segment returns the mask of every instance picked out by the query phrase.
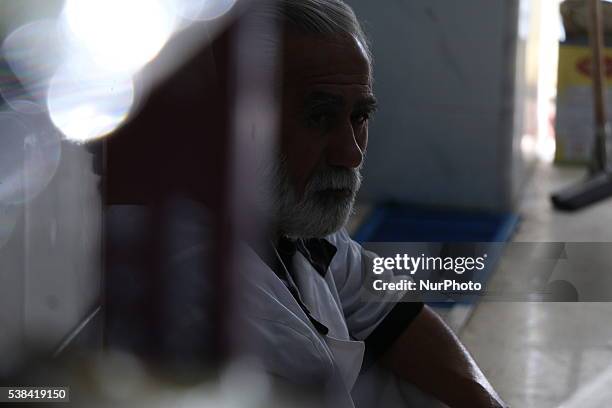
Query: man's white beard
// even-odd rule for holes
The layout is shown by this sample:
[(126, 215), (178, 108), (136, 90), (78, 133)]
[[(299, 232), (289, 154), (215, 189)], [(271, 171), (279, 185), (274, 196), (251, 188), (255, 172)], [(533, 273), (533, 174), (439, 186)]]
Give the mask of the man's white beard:
[[(290, 180), (285, 159), (281, 158), (274, 167), (272, 174), (272, 188), (273, 193), (271, 207), (273, 220), (280, 234), (292, 238), (318, 238), (326, 236), (337, 231), (343, 227), (352, 213), (354, 201), (361, 184), (360, 168), (352, 169), (326, 166), (316, 169), (305, 188), (303, 197), (299, 198)], [(345, 189), (351, 192), (346, 198), (323, 192), (330, 189), (340, 190)]]

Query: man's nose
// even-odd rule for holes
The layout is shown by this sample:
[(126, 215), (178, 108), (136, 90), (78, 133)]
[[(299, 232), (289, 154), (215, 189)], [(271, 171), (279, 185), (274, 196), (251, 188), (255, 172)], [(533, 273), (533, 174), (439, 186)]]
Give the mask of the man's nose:
[(327, 159), (329, 165), (350, 168), (356, 168), (361, 165), (363, 158), (363, 152), (356, 139), (352, 125), (350, 122), (345, 125), (337, 129), (330, 137), (328, 146)]

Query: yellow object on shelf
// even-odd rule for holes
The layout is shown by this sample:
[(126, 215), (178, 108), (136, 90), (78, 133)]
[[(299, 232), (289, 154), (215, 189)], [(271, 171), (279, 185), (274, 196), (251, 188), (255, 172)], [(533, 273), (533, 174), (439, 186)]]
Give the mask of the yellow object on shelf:
[[(556, 136), (556, 142), (555, 163), (586, 164), (591, 160), (595, 138), (595, 132), (592, 83), (591, 77), (592, 67), (592, 52), (585, 39), (585, 45), (561, 43), (559, 47), (559, 58), (557, 89)], [(612, 48), (605, 48), (606, 99), (608, 120), (612, 118)]]

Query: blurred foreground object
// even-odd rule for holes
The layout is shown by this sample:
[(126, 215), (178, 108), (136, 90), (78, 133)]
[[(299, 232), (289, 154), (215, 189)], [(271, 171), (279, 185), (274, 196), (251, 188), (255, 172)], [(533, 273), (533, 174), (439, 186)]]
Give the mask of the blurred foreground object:
[[(0, 376), (0, 384), (18, 387), (68, 387), (69, 406), (76, 407), (101, 408), (105, 407), (122, 408), (157, 408), (175, 407), (222, 408), (264, 408), (286, 407), (307, 408), (320, 406), (321, 401), (269, 376), (254, 359), (238, 359), (230, 361), (218, 370), (204, 373), (187, 381), (180, 381), (156, 370), (144, 361), (129, 353), (118, 351), (105, 351), (84, 356), (66, 355), (60, 362), (41, 358), (35, 363), (28, 365), (27, 369), (11, 377)], [(41, 406), (57, 406), (50, 401), (44, 401)]]
[[(203, 43), (207, 42), (232, 19), (236, 0), (135, 0), (127, 2), (116, 0), (66, 0), (53, 2), (44, 9), (37, 4), (25, 2), (21, 6), (3, 5), (0, 14), (6, 9), (5, 20), (0, 19), (0, 32), (8, 30), (0, 48), (0, 101), (4, 101), (9, 109), (22, 113), (46, 113), (67, 140), (82, 143), (109, 135), (134, 115), (156, 82), (173, 70)], [(170, 40), (181, 33), (184, 42), (172, 51), (173, 57), (157, 62), (158, 68), (143, 75), (142, 71), (149, 63), (157, 58)], [(24, 23), (14, 28), (10, 27), (14, 19), (18, 20), (24, 15), (29, 16)], [(199, 29), (191, 30), (192, 38), (184, 32), (198, 24)]]
[[(255, 25), (250, 12), (260, 1), (153, 0), (131, 2), (67, 0), (45, 19), (32, 20), (8, 32), (2, 44), (0, 98), (0, 246), (0, 351), (8, 356), (0, 364), (0, 375), (9, 385), (27, 361), (34, 372), (40, 363), (59, 369), (67, 356), (81, 355), (84, 363), (96, 357), (88, 354), (103, 347), (110, 353), (124, 353), (172, 377), (191, 378), (222, 369), (239, 355), (244, 334), (236, 320), (234, 272), (244, 266), (233, 248), (237, 240), (260, 233), (266, 222), (252, 214), (255, 188), (259, 186), (250, 141), (252, 126), (263, 129), (268, 138), (257, 142), (263, 156), (275, 140), (276, 112), (272, 98), (275, 71), (262, 69), (276, 64), (275, 48), (261, 42), (260, 32), (276, 35), (274, 26)], [(112, 215), (127, 209), (127, 218)], [(114, 375), (132, 371), (119, 369)], [(77, 371), (66, 374), (78, 378)]]

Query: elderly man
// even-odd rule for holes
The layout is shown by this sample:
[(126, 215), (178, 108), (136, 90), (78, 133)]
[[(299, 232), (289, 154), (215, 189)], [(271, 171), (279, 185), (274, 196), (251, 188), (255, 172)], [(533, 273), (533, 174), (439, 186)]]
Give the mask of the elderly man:
[(322, 385), (329, 391), (337, 405), (353, 405), (350, 394), (358, 375), (374, 365), (385, 367), (401, 378), (452, 407), (502, 407), (503, 403), (458, 339), (431, 309), (418, 302), (400, 302), (396, 294), (380, 302), (368, 302), (360, 295), (372, 254), (363, 249), (347, 235), (344, 226), (350, 214), (361, 180), (360, 172), (368, 142), (368, 122), (376, 107), (372, 74), (372, 60), (367, 40), (351, 8), (340, 0), (282, 0), (266, 11), (283, 27), (280, 148), (278, 162), (271, 174), (274, 192), (271, 218), (274, 224), (274, 259), (251, 274), (258, 289), (258, 298), (248, 312), (254, 330), (264, 339), (264, 360), (272, 372), (297, 384)]
[[(504, 405), (460, 342), (431, 309), (399, 292), (385, 293), (384, 297), (370, 302), (363, 292), (373, 256), (350, 238), (344, 228), (360, 184), (360, 170), (368, 140), (368, 120), (376, 108), (369, 45), (352, 10), (340, 0), (279, 0), (264, 4), (256, 13), (266, 19), (273, 19), (282, 29), (282, 63), (278, 78), (281, 115), (279, 146), (275, 163), (261, 168), (270, 181), (268, 216), (273, 226), (269, 244), (249, 241), (250, 245), (239, 245), (234, 259), (240, 263), (240, 311), (246, 316), (238, 331), (272, 375), (321, 395), (330, 407), (368, 406), (386, 386), (371, 386), (380, 374), (402, 379), (414, 396), (419, 388), (426, 397), (412, 405), (432, 404), (433, 397), (452, 407), (500, 407)], [(220, 291), (203, 276), (216, 276), (216, 254), (200, 241), (212, 235), (196, 229), (199, 224), (206, 226), (214, 212), (201, 209), (219, 204), (204, 193), (208, 183), (222, 183), (215, 175), (221, 160), (213, 144), (189, 127), (208, 110), (209, 122), (223, 114), (222, 107), (206, 93), (215, 88), (197, 88), (199, 78), (215, 80), (216, 64), (202, 63), (180, 72), (143, 109), (142, 118), (127, 125), (107, 143), (106, 200), (110, 207), (106, 214), (107, 256), (106, 296), (107, 336), (109, 345), (157, 355), (157, 349), (175, 351), (188, 362), (197, 361), (203, 340), (212, 330), (206, 323), (206, 312), (226, 313), (206, 302)], [(150, 305), (160, 304), (147, 298), (147, 292), (168, 294), (164, 321), (149, 313)], [(158, 202), (178, 192), (196, 200), (167, 207)], [(168, 218), (152, 229), (147, 226), (167, 212)], [(223, 126), (207, 126), (208, 134), (223, 133)], [(277, 39), (262, 32), (264, 48)], [(149, 285), (152, 274), (164, 284)], [(255, 131), (253, 140), (268, 137)], [(201, 330), (192, 330), (191, 317)], [(209, 160), (202, 160), (203, 149)]]

